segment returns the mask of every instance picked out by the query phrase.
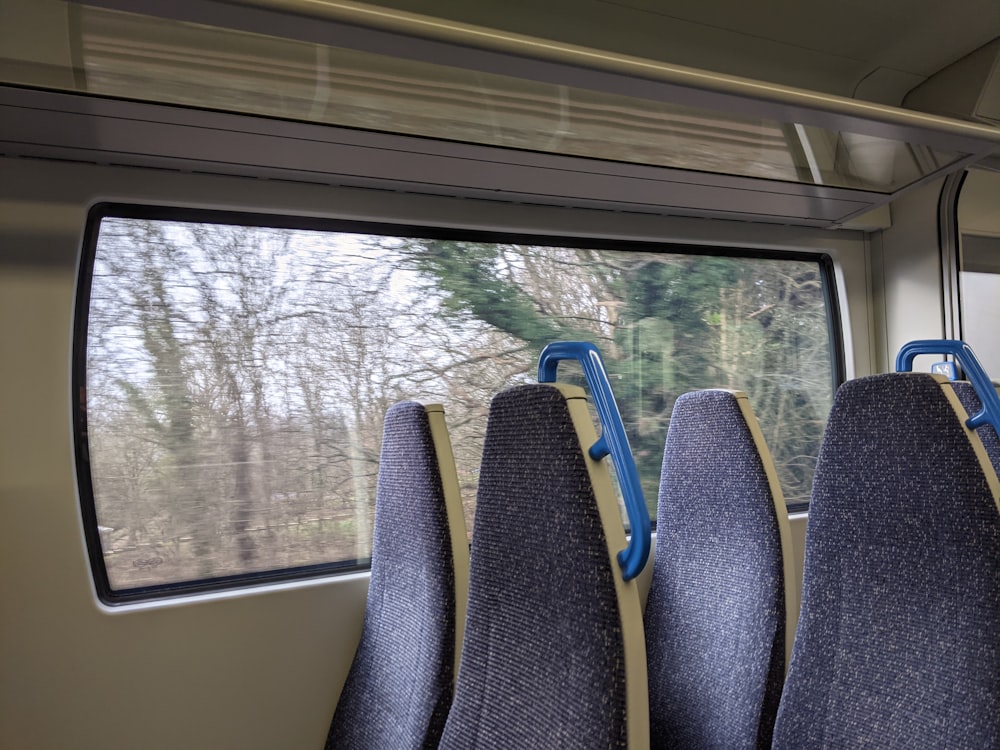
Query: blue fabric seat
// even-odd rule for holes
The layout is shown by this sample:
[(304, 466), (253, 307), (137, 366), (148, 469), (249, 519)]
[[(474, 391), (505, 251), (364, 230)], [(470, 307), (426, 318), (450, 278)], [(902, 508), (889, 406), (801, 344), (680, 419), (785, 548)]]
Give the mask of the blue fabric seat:
[(450, 705), (467, 596), (469, 553), (456, 472), (441, 406), (402, 402), (386, 412), (378, 478), (370, 582), (361, 639), (328, 734), (326, 750), (400, 750), (437, 747)]
[(651, 748), (722, 748), (732, 750), (769, 747), (791, 639), (794, 597), (786, 597), (785, 580), (793, 581), (792, 556), (787, 513), (771, 456), (745, 393), (708, 389), (682, 395), (674, 405), (665, 446), (657, 516), (657, 540), (652, 579), (645, 615), (649, 679)]
[(615, 556), (627, 543), (607, 464), (591, 460), (586, 450), (598, 439), (581, 388), (545, 384), (519, 386), (496, 395), (491, 404), (480, 477), (472, 550), (467, 627), (453, 705), (440, 747), (453, 750), (528, 748), (591, 750), (648, 746), (645, 659), (639, 597), (635, 580), (624, 582)]
[(965, 427), (967, 416), (951, 387), (934, 375), (907, 373), (872, 376), (845, 383), (837, 393), (818, 459), (807, 532), (802, 610), (775, 731), (775, 748), (1000, 748), (1000, 485), (978, 435)]

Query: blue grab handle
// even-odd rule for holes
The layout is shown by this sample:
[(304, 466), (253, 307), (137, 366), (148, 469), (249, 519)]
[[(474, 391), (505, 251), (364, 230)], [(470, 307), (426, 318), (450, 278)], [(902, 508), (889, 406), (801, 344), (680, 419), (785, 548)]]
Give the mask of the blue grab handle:
[(983, 406), (982, 410), (969, 418), (966, 424), (971, 429), (975, 429), (987, 423), (991, 425), (1000, 433), (1000, 398), (988, 375), (970, 346), (962, 340), (918, 340), (907, 343), (899, 351), (896, 361), (896, 371), (901, 372), (911, 371), (914, 358), (920, 354), (942, 354), (954, 356), (977, 393)]
[(631, 529), (631, 538), (626, 549), (620, 551), (617, 557), (624, 580), (631, 580), (639, 574), (647, 562), (651, 544), (651, 524), (641, 487), (633, 455), (599, 350), (593, 344), (586, 342), (555, 342), (546, 346), (540, 355), (538, 369), (538, 382), (543, 383), (555, 382), (558, 361), (570, 359), (580, 361), (602, 425), (602, 435), (588, 451), (591, 458), (597, 461), (610, 454), (623, 495)]

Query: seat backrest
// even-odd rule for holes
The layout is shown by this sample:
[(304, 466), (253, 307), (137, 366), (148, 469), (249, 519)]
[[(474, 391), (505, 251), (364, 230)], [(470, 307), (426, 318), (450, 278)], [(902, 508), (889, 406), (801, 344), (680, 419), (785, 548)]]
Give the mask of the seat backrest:
[(482, 461), (473, 538), (467, 627), (453, 706), (442, 739), (441, 748), (572, 748), (577, 749), (642, 748), (648, 745), (645, 658), (637, 581), (624, 581), (615, 555), (626, 546), (626, 537), (606, 461), (594, 462), (587, 453), (597, 438), (581, 388), (537, 383), (516, 387), (498, 394), (491, 403)]
[(1000, 748), (1000, 486), (979, 437), (965, 426), (967, 415), (943, 377), (925, 374), (899, 373), (866, 377), (843, 384), (836, 395), (818, 459), (807, 531), (802, 608), (776, 727), (774, 748), (882, 747), (887, 748)]
[(360, 643), (331, 724), (326, 746), (328, 750), (402, 750), (437, 746), (450, 706), (465, 615), (468, 581), (469, 553), (457, 476), (442, 407), (405, 401), (390, 408), (385, 416), (376, 501), (370, 583)]
[(649, 681), (651, 748), (769, 748), (794, 627), (793, 596), (785, 596), (785, 581), (793, 581), (791, 542), (786, 508), (771, 456), (745, 393), (722, 390), (706, 390), (684, 394), (675, 402), (665, 445), (657, 515), (657, 540), (651, 586), (645, 613)]

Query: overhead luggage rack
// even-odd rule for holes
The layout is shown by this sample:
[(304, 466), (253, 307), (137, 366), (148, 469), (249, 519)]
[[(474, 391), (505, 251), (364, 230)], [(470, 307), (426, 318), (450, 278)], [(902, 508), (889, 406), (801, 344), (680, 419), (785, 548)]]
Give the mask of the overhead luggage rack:
[[(355, 3), (284, 0), (235, 3), (203, 0), (182, 4), (93, 0), (71, 4), (67, 46), (77, 53), (43, 64), (26, 59), (0, 66), (0, 82), (43, 90), (0, 89), (0, 148), (10, 153), (153, 166), (172, 164), (200, 170), (556, 205), (602, 206), (616, 210), (718, 217), (830, 227), (840, 226), (887, 203), (904, 190), (991, 156), (1000, 146), (999, 128)], [(201, 110), (192, 125), (176, 106)]]

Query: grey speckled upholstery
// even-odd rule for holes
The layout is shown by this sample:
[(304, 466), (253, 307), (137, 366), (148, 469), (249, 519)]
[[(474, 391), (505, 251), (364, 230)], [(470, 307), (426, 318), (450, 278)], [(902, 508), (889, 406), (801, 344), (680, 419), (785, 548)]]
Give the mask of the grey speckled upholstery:
[(786, 620), (783, 536), (787, 539), (787, 513), (770, 457), (744, 394), (718, 390), (688, 393), (676, 400), (665, 447), (657, 517), (657, 544), (650, 592), (645, 613), (649, 679), (651, 748), (704, 748), (769, 748), (784, 676)]
[(453, 548), (454, 541), (445, 494), (453, 485), (446, 474), (455, 472), (449, 445), (436, 446), (427, 406), (412, 402), (399, 403), (386, 412), (376, 501), (371, 578), (361, 639), (327, 737), (326, 750), (400, 750), (437, 747), (452, 697), (456, 638), (456, 595), (456, 565), (468, 564), (464, 524), (460, 531), (461, 547)]
[[(645, 715), (626, 716), (627, 662), (624, 641), (623, 608), (628, 606), (638, 626), (637, 639), (641, 645), (641, 613), (637, 593), (629, 581), (630, 597), (620, 605), (606, 534), (578, 434), (565, 395), (554, 385), (523, 385), (498, 394), (492, 401), (484, 446), (472, 548), (467, 627), (453, 705), (440, 747), (453, 750), (570, 748), (580, 750), (628, 747), (626, 721), (646, 721)], [(605, 476), (621, 541), (625, 544), (609, 479)]]
[(949, 388), (931, 375), (906, 373), (874, 376), (848, 382), (837, 393), (819, 456), (807, 532), (802, 612), (775, 731), (775, 748), (939, 748), (979, 750), (1000, 747), (1000, 523), (996, 477), (980, 444), (963, 426), (965, 415)]

